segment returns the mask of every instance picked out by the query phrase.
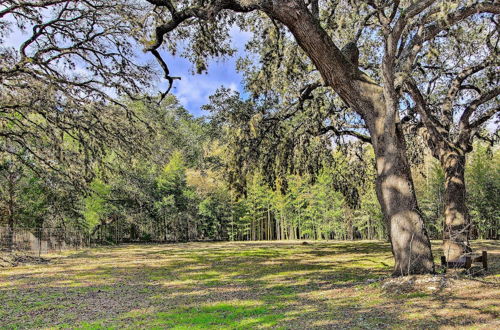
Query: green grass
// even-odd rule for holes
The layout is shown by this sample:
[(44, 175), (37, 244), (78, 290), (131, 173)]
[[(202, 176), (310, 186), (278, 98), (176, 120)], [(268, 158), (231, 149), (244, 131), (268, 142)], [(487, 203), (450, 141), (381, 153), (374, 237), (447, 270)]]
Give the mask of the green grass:
[(232, 301), (234, 302), (219, 303), (197, 307), (179, 309), (168, 313), (160, 312), (155, 315), (156, 319), (152, 322), (160, 326), (179, 329), (195, 328), (216, 327), (220, 329), (225, 328), (231, 329), (244, 328), (251, 325), (260, 325), (275, 326), (277, 322), (285, 316), (278, 314), (273, 314), (268, 308), (257, 301)]
[[(188, 243), (165, 245), (129, 245), (74, 251), (52, 256), (51, 263), (43, 265), (26, 265), (0, 270), (0, 328), (46, 328), (113, 329), (127, 328), (218, 329), (279, 328), (283, 329), (340, 328), (438, 328), (444, 326), (456, 327), (460, 326), (494, 328), (500, 306), (499, 242), (475, 242), (477, 249), (487, 248), (490, 256), (490, 272), (481, 278), (469, 278), (459, 273), (447, 274), (448, 286), (442, 287), (430, 276), (421, 278), (423, 283), (409, 287), (400, 292), (383, 288), (393, 263), (389, 245), (383, 242), (359, 241), (355, 242), (314, 242), (309, 245), (293, 242)], [(436, 261), (440, 254), (436, 249)]]

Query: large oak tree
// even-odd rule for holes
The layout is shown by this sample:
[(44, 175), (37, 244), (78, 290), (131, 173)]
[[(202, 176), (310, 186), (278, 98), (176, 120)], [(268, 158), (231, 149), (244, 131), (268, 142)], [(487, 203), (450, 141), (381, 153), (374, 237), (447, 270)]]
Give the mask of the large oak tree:
[[(500, 6), (495, 2), (453, 1), (454, 5), (448, 6), (451, 2), (431, 0), (423, 1), (367, 1), (371, 10), (359, 11), (359, 20), (367, 22), (374, 16), (381, 24), (381, 30), (372, 32), (383, 36), (383, 49), (375, 49), (381, 53), (376, 76), (371, 77), (358, 67), (356, 47), (350, 46), (351, 51), (343, 53), (340, 47), (327, 32), (325, 27), (327, 15), (321, 14), (322, 2), (295, 0), (247, 0), (243, 1), (229, 0), (218, 0), (207, 2), (188, 2), (178, 3), (167, 0), (147, 0), (156, 7), (155, 16), (156, 24), (153, 41), (147, 47), (162, 63), (167, 78), (172, 81), (167, 66), (160, 58), (158, 50), (166, 40), (168, 45), (175, 43), (175, 31), (192, 27), (205, 27), (205, 35), (211, 31), (220, 31), (223, 25), (230, 22), (231, 13), (241, 13), (258, 12), (285, 26), (320, 73), (324, 85), (333, 89), (351, 109), (362, 117), (370, 134), (376, 157), (377, 178), (376, 189), (381, 206), (390, 229), (390, 235), (395, 262), (394, 274), (423, 273), (433, 272), (434, 266), (430, 244), (416, 199), (408, 161), (405, 153), (406, 148), (399, 117), (401, 84), (411, 72), (411, 67), (423, 46), (455, 23), (481, 12), (500, 13)], [(215, 33), (207, 45), (208, 55), (220, 53)], [(336, 16), (334, 10), (329, 16)]]
[(429, 43), (424, 54), (413, 66), (414, 75), (406, 80), (406, 86), (415, 106), (409, 109), (409, 120), (416, 120), (417, 127), (426, 128), (422, 132), (433, 155), (441, 164), (445, 178), (444, 201), (444, 252), (448, 260), (456, 260), (470, 252), (468, 239), (472, 226), (466, 202), (466, 191), (465, 176), (466, 154), (472, 151), (474, 138), (486, 139), (493, 143), (494, 126), (485, 129), (485, 124), (491, 123), (493, 118), (500, 113), (499, 26), (498, 17), (490, 15), (481, 15), (471, 20), (462, 22), (447, 30), (445, 36)]
[[(1, 108), (6, 114), (17, 113), (6, 117), (9, 122), (18, 122), (17, 117), (32, 109), (42, 109), (41, 116), (56, 116), (45, 121), (67, 134), (93, 132), (92, 128), (101, 126), (100, 132), (107, 132), (106, 127), (93, 122), (104, 104), (115, 101), (109, 95), (122, 93), (131, 96), (149, 85), (150, 67), (136, 65), (127, 35), (134, 35), (158, 60), (171, 87), (174, 80), (159, 52), (162, 46), (173, 52), (181, 45), (185, 48), (184, 55), (194, 62), (198, 71), (206, 70), (206, 58), (234, 54), (227, 39), (229, 30), (235, 24), (244, 27), (266, 19), (287, 29), (286, 36), (292, 36), (322, 80), (321, 84), (335, 92), (351, 110), (363, 120), (375, 152), (377, 176), (376, 190), (389, 230), (395, 262), (395, 275), (432, 272), (434, 267), (430, 244), (415, 196), (400, 118), (402, 91), (423, 48), (450, 27), (479, 13), (500, 13), (498, 1), (447, 1), (443, 0), (403, 1), (233, 0), (189, 1), (151, 0), (142, 1), (52, 0), (26, 2), (10, 0), (1, 4), (0, 17), (12, 16), (15, 20), (2, 22), (2, 31), (14, 23), (21, 30), (27, 28), (33, 31), (16, 53), (3, 50), (5, 60), (2, 64), (2, 91), (12, 95)], [(351, 28), (342, 21), (343, 15), (348, 16), (361, 27), (368, 27), (353, 35), (354, 42), (349, 44), (329, 29), (333, 23), (340, 32)], [(361, 58), (369, 56), (375, 59), (375, 65), (360, 68), (356, 43), (362, 34), (366, 40), (379, 40), (372, 49), (362, 48)], [(37, 104), (18, 102), (42, 94), (43, 86), (33, 91), (33, 86), (42, 85), (50, 81), (52, 106), (48, 107), (37, 98), (33, 101)], [(18, 144), (26, 151), (29, 147), (22, 132), (1, 129), (3, 137)], [(88, 122), (79, 120), (83, 114), (90, 114)], [(91, 108), (85, 103), (89, 97), (94, 101)], [(68, 116), (59, 127), (61, 114)], [(62, 108), (75, 109), (75, 111), (57, 111)], [(89, 123), (88, 127), (81, 127), (81, 123)], [(79, 72), (83, 64), (84, 74)], [(36, 133), (48, 131), (43, 128)], [(29, 128), (38, 127), (30, 123)]]

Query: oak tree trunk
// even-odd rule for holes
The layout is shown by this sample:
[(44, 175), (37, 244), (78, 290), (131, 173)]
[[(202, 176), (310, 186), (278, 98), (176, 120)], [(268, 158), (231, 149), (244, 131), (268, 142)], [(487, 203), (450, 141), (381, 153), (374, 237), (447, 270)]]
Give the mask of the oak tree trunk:
[(465, 154), (456, 150), (444, 152), (440, 158), (441, 165), (444, 171), (445, 175), (444, 208), (443, 248), (444, 254), (447, 260), (453, 261), (457, 260), (465, 254), (471, 252), (469, 243), (470, 219), (466, 203), (465, 170)]
[(301, 1), (284, 1), (280, 4), (267, 9), (269, 15), (277, 19), (289, 28), (300, 46), (305, 51), (321, 74), (326, 85), (332, 87), (351, 108), (362, 116), (369, 130), (376, 156), (377, 178), (376, 186), (378, 198), (385, 218), (388, 224), (392, 249), (395, 260), (394, 275), (430, 273), (434, 271), (434, 266), (430, 242), (418, 206), (406, 154), (406, 145), (397, 123), (397, 114), (395, 102), (391, 105), (385, 92), (392, 86), (383, 88), (365, 75), (345, 57)]
[(393, 254), (395, 260), (394, 275), (402, 275), (432, 273), (434, 269), (433, 258), (430, 243), (418, 205), (412, 180), (410, 168), (405, 153), (404, 140), (399, 128), (395, 125), (393, 133), (385, 131), (379, 137), (376, 131), (372, 133), (372, 140), (378, 140), (374, 144), (377, 171), (376, 186), (377, 195), (389, 230), (389, 235)]

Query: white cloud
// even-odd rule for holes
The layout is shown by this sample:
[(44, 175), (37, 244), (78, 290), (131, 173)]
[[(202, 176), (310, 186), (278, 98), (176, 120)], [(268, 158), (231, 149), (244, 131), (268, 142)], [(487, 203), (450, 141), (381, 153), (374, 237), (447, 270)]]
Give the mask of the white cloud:
[(229, 84), (230, 85), (226, 87), (229, 88), (231, 90), (237, 92), (235, 91), (239, 91), (238, 85), (235, 83), (233, 82)]
[(209, 62), (207, 74), (195, 75), (190, 74), (191, 66), (187, 60), (177, 57), (168, 56), (168, 61), (171, 72), (173, 76), (181, 76), (182, 80), (174, 82), (174, 86), (172, 93), (177, 96), (180, 103), (189, 111), (195, 115), (203, 115), (201, 107), (209, 102), (209, 96), (215, 93), (217, 89), (223, 86), (234, 91), (241, 91), (241, 75), (236, 72), (236, 57), (244, 55), (244, 46), (251, 36), (251, 32), (241, 31), (238, 27), (233, 26), (230, 32), (233, 44), (239, 50), (235, 57), (223, 60), (217, 59)]
[(202, 115), (201, 107), (209, 102), (209, 96), (215, 93), (216, 90), (222, 86), (235, 91), (239, 90), (241, 78), (236, 72), (234, 66), (234, 62), (219, 63), (212, 63), (212, 68), (208, 74), (196, 75), (192, 75), (187, 72), (181, 75), (182, 79), (174, 82), (174, 87), (172, 92), (178, 99), (181, 104), (192, 113), (196, 115)]

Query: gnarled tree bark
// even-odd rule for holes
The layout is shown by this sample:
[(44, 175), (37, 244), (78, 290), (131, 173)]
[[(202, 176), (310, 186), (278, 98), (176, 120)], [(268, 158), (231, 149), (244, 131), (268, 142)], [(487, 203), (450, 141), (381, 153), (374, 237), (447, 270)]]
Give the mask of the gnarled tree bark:
[(471, 252), (469, 243), (470, 221), (468, 210), (466, 204), (465, 167), (465, 153), (458, 149), (441, 153), (440, 159), (441, 165), (444, 170), (445, 176), (444, 205), (443, 251), (447, 260), (453, 261), (458, 260), (465, 254)]
[(465, 171), (466, 159), (466, 153), (472, 151), (472, 142), (477, 133), (480, 126), (495, 115), (500, 110), (494, 107), (479, 116), (471, 121), (470, 118), (480, 105), (495, 99), (500, 93), (499, 86), (483, 93), (480, 97), (472, 101), (461, 114), (459, 123), (457, 127), (457, 134), (450, 134), (450, 128), (453, 123), (453, 115), (452, 106), (462, 83), (471, 75), (483, 69), (488, 66), (484, 62), (482, 65), (465, 70), (454, 79), (447, 97), (442, 118), (436, 118), (431, 111), (423, 95), (416, 84), (412, 82), (407, 83), (408, 90), (416, 104), (416, 111), (420, 114), (422, 123), (425, 128), (425, 138), (434, 158), (439, 161), (445, 176), (444, 205), (443, 242), (443, 251), (447, 261), (458, 261), (468, 253), (472, 251), (469, 242), (471, 223), (466, 201)]

